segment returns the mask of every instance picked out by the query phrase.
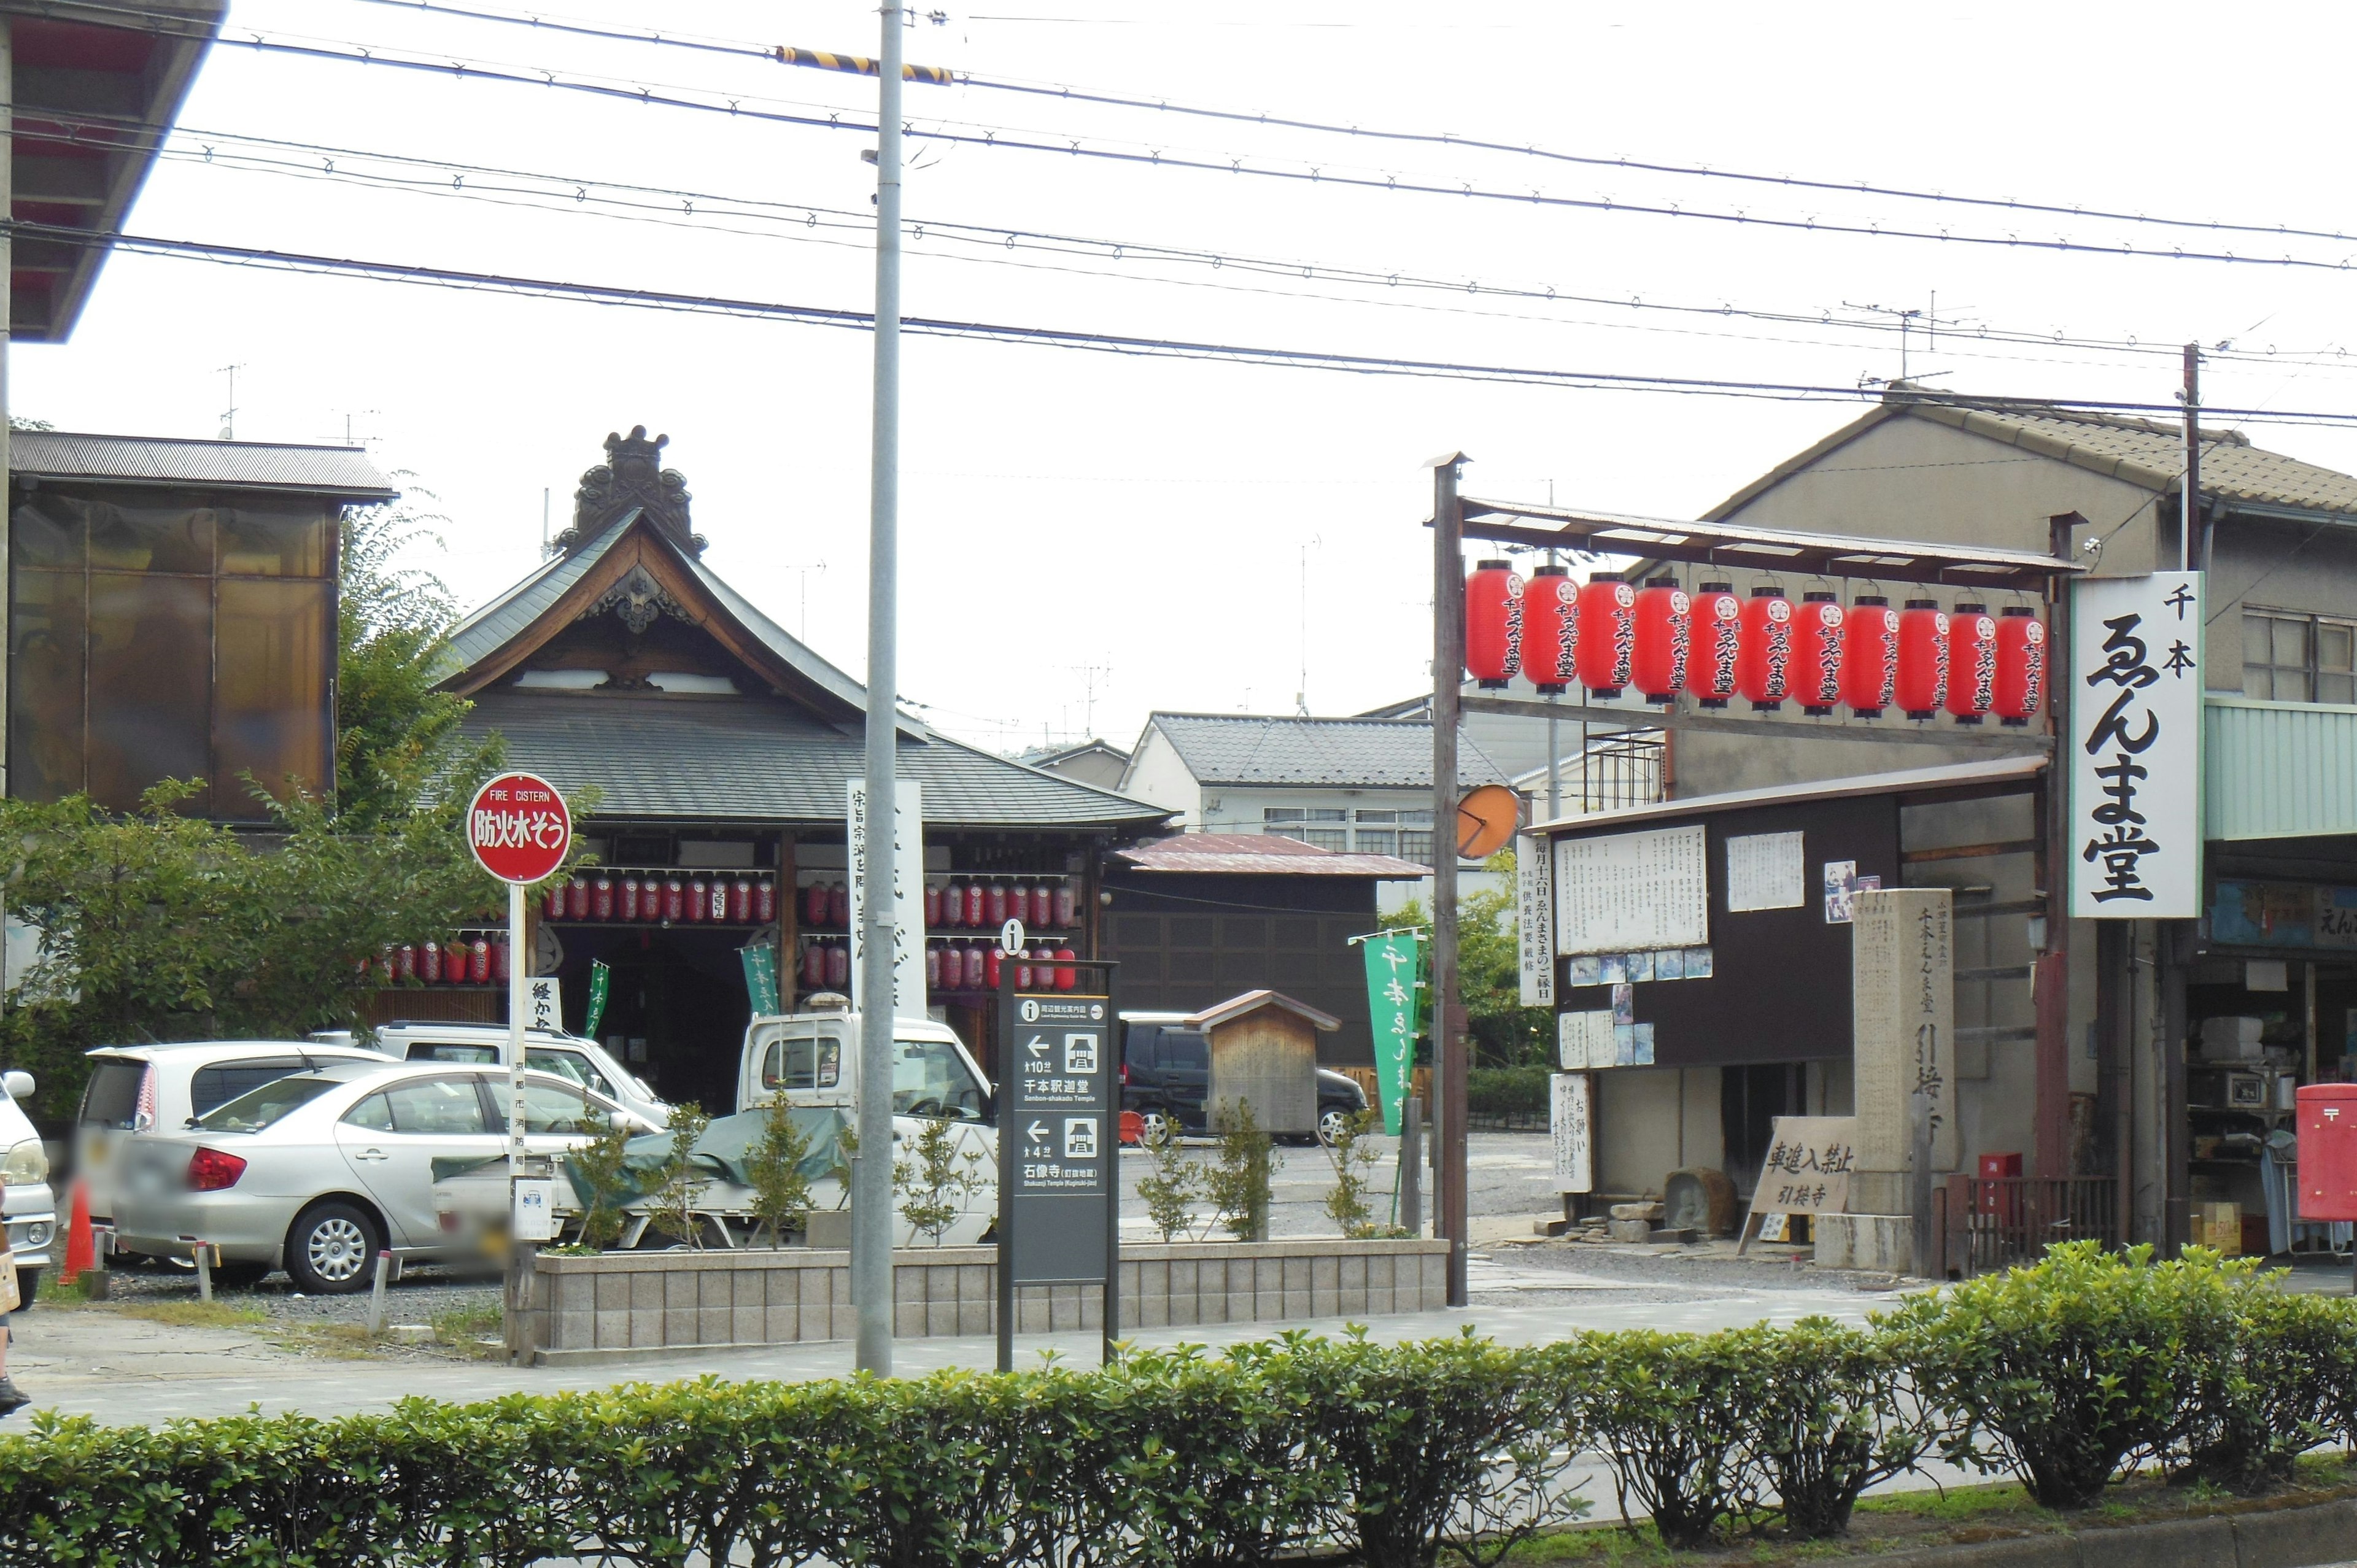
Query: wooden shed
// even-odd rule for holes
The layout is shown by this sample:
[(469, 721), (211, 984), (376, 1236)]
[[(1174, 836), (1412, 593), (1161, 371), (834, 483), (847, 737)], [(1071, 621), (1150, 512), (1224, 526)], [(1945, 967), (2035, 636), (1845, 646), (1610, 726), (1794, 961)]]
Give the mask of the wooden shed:
[(1247, 992), (1187, 1018), (1187, 1026), (1200, 1031), (1209, 1041), (1211, 1067), (1206, 1111), (1211, 1126), (1219, 1127), (1227, 1110), (1241, 1101), (1248, 1101), (1263, 1131), (1277, 1134), (1314, 1133), (1317, 1106), (1317, 1035), (1339, 1030), (1340, 1019), (1275, 991), (1261, 989)]

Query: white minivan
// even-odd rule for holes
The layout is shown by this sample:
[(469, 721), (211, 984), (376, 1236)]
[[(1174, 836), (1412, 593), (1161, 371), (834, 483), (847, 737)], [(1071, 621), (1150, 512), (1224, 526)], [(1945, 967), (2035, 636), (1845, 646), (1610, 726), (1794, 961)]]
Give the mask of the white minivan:
[(4, 1219), (8, 1244), (15, 1257), (22, 1296), (28, 1305), (38, 1292), (42, 1270), (48, 1265), (57, 1233), (56, 1201), (48, 1181), (48, 1163), (42, 1144), (20, 1102), (29, 1100), (35, 1092), (35, 1081), (29, 1073), (13, 1070), (0, 1075), (0, 1219)]

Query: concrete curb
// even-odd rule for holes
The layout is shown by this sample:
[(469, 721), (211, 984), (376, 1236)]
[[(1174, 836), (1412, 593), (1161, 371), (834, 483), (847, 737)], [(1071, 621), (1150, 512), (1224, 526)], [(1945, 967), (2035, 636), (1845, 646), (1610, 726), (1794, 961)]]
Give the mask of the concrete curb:
[(2254, 1509), (2248, 1512), (1951, 1545), (1913, 1552), (1825, 1561), (1819, 1568), (1846, 1568), (1870, 1563), (1885, 1568), (2315, 1568), (2357, 1561), (2357, 1499), (2340, 1498), (2319, 1504)]

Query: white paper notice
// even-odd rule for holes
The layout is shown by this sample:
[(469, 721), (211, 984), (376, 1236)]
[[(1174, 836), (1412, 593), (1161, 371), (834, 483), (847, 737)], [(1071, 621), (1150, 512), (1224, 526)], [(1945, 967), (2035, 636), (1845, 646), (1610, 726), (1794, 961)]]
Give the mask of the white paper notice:
[(1552, 930), (1553, 907), (1551, 869), (1546, 839), (1526, 834), (1518, 839), (1516, 852), (1517, 894), (1516, 909), (1521, 1004), (1525, 1007), (1554, 1007), (1555, 951)]
[(1798, 908), (1807, 903), (1803, 832), (1793, 832), (1728, 838), (1726, 842), (1727, 908), (1730, 913)]
[(1554, 1075), (1551, 1081), (1550, 1113), (1555, 1188), (1561, 1193), (1587, 1193), (1594, 1189), (1592, 1080), (1587, 1073), (1566, 1072)]
[(1558, 839), (1555, 856), (1556, 950), (1563, 954), (1607, 953), (1702, 946), (1709, 941), (1706, 830), (1696, 826), (1598, 837)]

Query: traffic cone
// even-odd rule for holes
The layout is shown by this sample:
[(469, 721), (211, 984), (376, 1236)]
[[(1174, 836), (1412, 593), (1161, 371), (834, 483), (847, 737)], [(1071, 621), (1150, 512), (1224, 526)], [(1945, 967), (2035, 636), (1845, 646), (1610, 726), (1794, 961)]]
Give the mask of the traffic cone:
[(70, 1283), (82, 1273), (96, 1268), (94, 1240), (86, 1181), (78, 1178), (73, 1186), (69, 1231), (63, 1265), (57, 1275), (59, 1285)]

